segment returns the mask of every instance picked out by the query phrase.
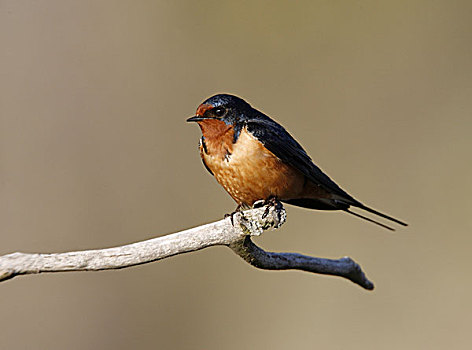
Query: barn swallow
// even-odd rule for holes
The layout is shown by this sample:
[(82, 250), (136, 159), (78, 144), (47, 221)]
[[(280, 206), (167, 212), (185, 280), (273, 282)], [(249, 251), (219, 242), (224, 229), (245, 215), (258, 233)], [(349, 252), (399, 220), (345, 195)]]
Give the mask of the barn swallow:
[(202, 132), (199, 149), (204, 166), (217, 180), (238, 204), (237, 210), (242, 207), (251, 207), (262, 199), (266, 204), (274, 200), (305, 208), (321, 210), (341, 210), (391, 230), (392, 228), (372, 219), (349, 210), (350, 207), (356, 207), (406, 227), (408, 224), (364, 205), (342, 189), (316, 166), (302, 147), (282, 126), (261, 112), (253, 108), (241, 98), (226, 94), (218, 94), (207, 99), (197, 108), (196, 115), (186, 120), (190, 122), (197, 122)]

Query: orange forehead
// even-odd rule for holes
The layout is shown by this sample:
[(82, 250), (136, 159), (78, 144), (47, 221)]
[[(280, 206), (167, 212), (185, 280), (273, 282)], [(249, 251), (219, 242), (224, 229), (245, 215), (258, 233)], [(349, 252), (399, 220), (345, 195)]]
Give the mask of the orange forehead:
[(197, 108), (196, 115), (201, 116), (203, 116), (205, 113), (207, 111), (213, 108), (214, 107), (210, 104), (202, 104)]

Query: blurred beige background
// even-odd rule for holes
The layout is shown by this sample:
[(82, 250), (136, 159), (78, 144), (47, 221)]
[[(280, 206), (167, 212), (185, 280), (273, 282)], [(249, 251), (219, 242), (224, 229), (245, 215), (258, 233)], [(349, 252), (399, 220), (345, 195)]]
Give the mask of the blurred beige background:
[(68, 1), (0, 1), (0, 255), (12, 252), (56, 252), (113, 246), (154, 237), (216, 220), (234, 209), (235, 204), (202, 166), (196, 147), (200, 132), (196, 126), (184, 123), (202, 100), (217, 92), (236, 93), (286, 126), (325, 171), (346, 190), (369, 205), (409, 222), (411, 227), (392, 233), (342, 213), (323, 213), (288, 207), (288, 223), (256, 240), (268, 250), (289, 251), (334, 258), (349, 255), (361, 264), (377, 288), (370, 293), (345, 280), (299, 272), (267, 272), (252, 268), (223, 246), (121, 271), (58, 274), (22, 277), (0, 284), (0, 349), (257, 349), (313, 348), (334, 349), (471, 349), (471, 315), (472, 167), (472, 4), (468, 1), (362, 1), (248, 2)]

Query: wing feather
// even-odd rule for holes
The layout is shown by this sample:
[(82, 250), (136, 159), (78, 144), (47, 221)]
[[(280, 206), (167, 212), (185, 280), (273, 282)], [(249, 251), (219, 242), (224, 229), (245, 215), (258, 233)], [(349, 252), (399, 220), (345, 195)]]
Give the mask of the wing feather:
[(338, 196), (347, 204), (361, 204), (342, 189), (315, 165), (311, 159), (302, 147), (281, 125), (264, 115), (263, 117), (253, 118), (246, 121), (247, 130), (262, 143), (269, 150), (280, 159), (284, 162), (294, 167), (307, 177), (310, 181)]

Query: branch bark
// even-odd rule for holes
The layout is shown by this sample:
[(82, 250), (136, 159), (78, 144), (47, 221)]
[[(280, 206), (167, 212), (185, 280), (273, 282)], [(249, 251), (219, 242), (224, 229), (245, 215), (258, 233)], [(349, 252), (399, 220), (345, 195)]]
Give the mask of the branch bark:
[(228, 246), (247, 262), (258, 268), (270, 270), (280, 270), (295, 269), (315, 273), (339, 276), (350, 280), (368, 290), (372, 290), (374, 286), (366, 277), (358, 264), (348, 257), (335, 260), (312, 257), (293, 253), (281, 253), (267, 252), (256, 246), (249, 237), (259, 235), (265, 230), (278, 228), (286, 221), (286, 214), (283, 206), (272, 206), (248, 210), (234, 215), (233, 220), (229, 218), (176, 233), (144, 241), (118, 247), (102, 249), (49, 254), (29, 253), (16, 253), (0, 256), (0, 281), (7, 280), (19, 275), (35, 274), (49, 272), (84, 271), (94, 271), (112, 269), (119, 269), (160, 260), (171, 256), (203, 249), (210, 246), (221, 245)]

